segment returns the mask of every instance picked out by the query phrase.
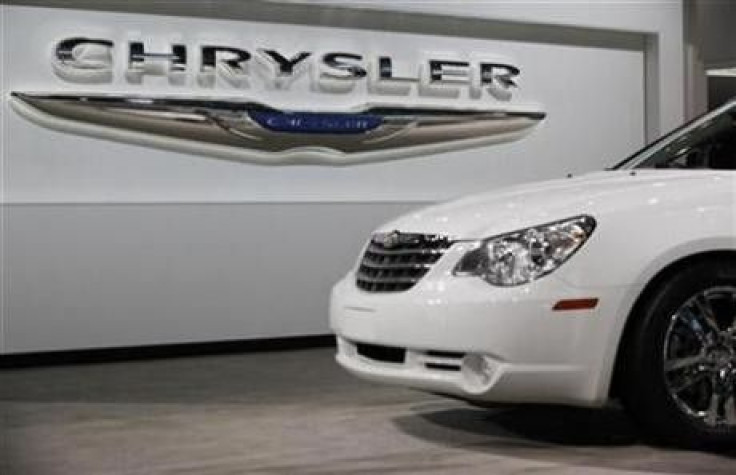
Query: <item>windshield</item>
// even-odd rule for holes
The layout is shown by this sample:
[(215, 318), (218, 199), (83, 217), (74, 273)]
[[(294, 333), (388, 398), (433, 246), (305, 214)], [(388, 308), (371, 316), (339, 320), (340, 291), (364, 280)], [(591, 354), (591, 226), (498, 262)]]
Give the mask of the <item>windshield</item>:
[(659, 139), (617, 165), (612, 169), (653, 168), (686, 169), (705, 169), (736, 170), (736, 103), (730, 102), (729, 104), (693, 120)]

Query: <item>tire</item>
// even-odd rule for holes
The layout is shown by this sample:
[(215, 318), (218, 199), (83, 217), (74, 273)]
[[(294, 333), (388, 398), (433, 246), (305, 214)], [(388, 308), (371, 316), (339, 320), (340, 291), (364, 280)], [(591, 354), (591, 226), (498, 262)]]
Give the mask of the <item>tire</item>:
[(628, 332), (623, 345), (620, 387), (623, 404), (642, 428), (659, 442), (689, 448), (724, 449), (736, 446), (736, 351), (734, 343), (736, 339), (736, 262), (727, 259), (702, 261), (689, 266), (658, 285), (632, 316), (632, 330)]

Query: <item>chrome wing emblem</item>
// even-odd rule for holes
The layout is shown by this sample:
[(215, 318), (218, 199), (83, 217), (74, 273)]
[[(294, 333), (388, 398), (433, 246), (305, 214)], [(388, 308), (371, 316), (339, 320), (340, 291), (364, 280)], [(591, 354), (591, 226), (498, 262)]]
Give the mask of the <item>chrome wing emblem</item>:
[(539, 111), (519, 111), (391, 107), (373, 106), (352, 112), (311, 111), (287, 111), (275, 109), (258, 103), (192, 98), (97, 95), (35, 94), (13, 92), (11, 104), (18, 113), (43, 126), (74, 133), (228, 159), (267, 164), (318, 164), (345, 165), (390, 159), (510, 141), (521, 138), (546, 116)]

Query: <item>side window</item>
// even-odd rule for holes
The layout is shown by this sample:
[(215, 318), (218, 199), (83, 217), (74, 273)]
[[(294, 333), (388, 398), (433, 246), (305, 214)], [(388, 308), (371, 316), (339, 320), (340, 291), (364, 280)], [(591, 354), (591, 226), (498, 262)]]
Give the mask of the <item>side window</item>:
[(643, 167), (687, 169), (699, 169), (736, 170), (736, 119), (733, 111), (721, 114), (677, 137), (642, 164)]
[(685, 168), (689, 169), (702, 168), (706, 168), (707, 164), (708, 148), (707, 144), (698, 144), (698, 145), (683, 149), (678, 154), (674, 155), (668, 162), (664, 162), (665, 168)]
[[(668, 136), (639, 153), (644, 156), (633, 168), (715, 169), (720, 170), (736, 170), (736, 102), (731, 107), (715, 115), (706, 116), (699, 120)], [(638, 161), (635, 156), (622, 163), (623, 166), (629, 161)]]
[(720, 170), (736, 170), (736, 128), (730, 131), (719, 135), (714, 141), (709, 151), (708, 158), (708, 168)]

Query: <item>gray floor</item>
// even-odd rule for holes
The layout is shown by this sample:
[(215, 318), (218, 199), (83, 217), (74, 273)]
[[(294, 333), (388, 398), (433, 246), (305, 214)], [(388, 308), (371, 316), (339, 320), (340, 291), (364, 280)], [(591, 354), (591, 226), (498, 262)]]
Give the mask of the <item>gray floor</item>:
[(664, 450), (642, 444), (627, 418), (617, 410), (596, 411), (555, 408), (474, 409), (461, 403), (401, 389), (371, 385), (354, 379), (340, 371), (332, 361), (332, 349), (298, 351), (0, 371), (0, 475), (91, 474), (332, 474), (355, 473), (378, 474), (428, 473), (493, 474), (519, 473), (560, 474), (687, 473), (736, 474), (733, 456)]

